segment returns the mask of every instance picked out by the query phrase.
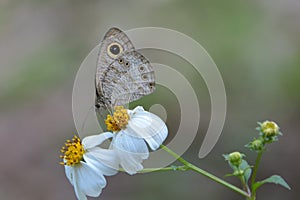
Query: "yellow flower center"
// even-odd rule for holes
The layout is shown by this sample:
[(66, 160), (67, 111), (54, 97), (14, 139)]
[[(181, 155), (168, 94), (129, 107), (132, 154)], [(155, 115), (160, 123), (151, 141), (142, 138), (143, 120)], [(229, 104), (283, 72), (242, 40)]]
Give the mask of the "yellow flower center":
[(61, 153), (63, 153), (64, 154), (59, 157), (65, 160), (62, 162), (60, 162), (60, 164), (69, 166), (73, 166), (79, 163), (83, 160), (83, 155), (85, 152), (85, 151), (82, 144), (81, 143), (81, 139), (76, 136), (74, 136), (72, 140), (67, 140), (65, 144), (66, 145), (61, 148)]
[(122, 129), (126, 128), (127, 125), (130, 118), (130, 117), (128, 114), (126, 109), (122, 106), (116, 106), (115, 109), (115, 113), (114, 111), (113, 116), (109, 115), (107, 115), (107, 119), (105, 121), (106, 126), (107, 124), (107, 129), (108, 131), (112, 131), (114, 132), (119, 131)]

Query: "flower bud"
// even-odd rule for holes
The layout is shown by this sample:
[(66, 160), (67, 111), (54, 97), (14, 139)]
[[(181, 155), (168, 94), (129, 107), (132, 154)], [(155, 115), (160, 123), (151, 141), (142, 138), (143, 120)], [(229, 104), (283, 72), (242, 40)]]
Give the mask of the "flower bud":
[(271, 121), (266, 121), (262, 123), (260, 129), (261, 127), (261, 131), (265, 137), (270, 138), (271, 138), (278, 135), (279, 133), (279, 127), (275, 122)]
[(245, 170), (235, 170), (233, 174), (235, 176), (243, 176), (245, 172), (243, 171)]
[(254, 140), (247, 145), (245, 146), (252, 150), (256, 151), (260, 151), (263, 150), (264, 146), (263, 142), (261, 141), (263, 140), (257, 139)]
[(242, 154), (238, 152), (233, 152), (231, 153), (230, 153), (228, 157), (228, 161), (233, 165), (237, 167), (242, 163), (242, 160), (243, 154)]

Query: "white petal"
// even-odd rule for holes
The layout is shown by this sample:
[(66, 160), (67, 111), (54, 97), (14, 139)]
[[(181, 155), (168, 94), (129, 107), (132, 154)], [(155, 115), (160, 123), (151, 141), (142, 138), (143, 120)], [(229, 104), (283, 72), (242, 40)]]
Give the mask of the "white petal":
[(166, 127), (165, 125), (161, 131), (158, 131), (158, 133), (152, 137), (146, 138), (145, 139), (148, 144), (152, 150), (155, 150), (159, 148), (160, 146), (164, 141), (167, 137), (168, 133), (167, 125)]
[(112, 142), (111, 148), (113, 148), (116, 152), (120, 160), (120, 164), (123, 169), (128, 173), (130, 174), (134, 174), (143, 169), (142, 163), (144, 159), (147, 159), (149, 155), (149, 152), (146, 144), (144, 140), (140, 138), (133, 137), (127, 134), (126, 135), (126, 130), (122, 130), (115, 136)]
[(74, 183), (75, 183), (74, 185), (74, 189), (76, 196), (78, 200), (87, 200), (87, 198), (84, 192), (80, 189), (78, 184), (77, 183), (77, 178), (79, 177), (75, 176), (74, 177)]
[(123, 130), (121, 130), (114, 138), (112, 142), (113, 148), (124, 152), (125, 153), (137, 154), (138, 155), (143, 157), (141, 158), (147, 159), (149, 155), (149, 152), (147, 146), (145, 142), (142, 138), (134, 137), (129, 134), (127, 129)]
[(132, 110), (128, 110), (128, 115), (129, 113), (130, 117), (135, 114), (142, 112), (144, 112), (144, 108), (142, 106), (138, 106), (136, 107)]
[(82, 143), (85, 149), (87, 149), (92, 148), (101, 144), (106, 140), (113, 137), (113, 134), (110, 132), (106, 132), (96, 135), (85, 137), (82, 141)]
[(68, 179), (73, 186), (74, 184), (73, 185), (74, 182), (74, 168), (66, 165), (64, 165), (65, 169), (65, 172)]
[(131, 175), (135, 174), (139, 171), (143, 169), (143, 168), (142, 164), (143, 160), (142, 156), (139, 155), (117, 150), (118, 154), (120, 158), (120, 164), (123, 169), (129, 174)]
[(77, 169), (77, 168), (65, 165), (65, 172), (68, 179), (72, 185), (73, 185), (76, 196), (78, 200), (87, 200), (86, 195), (80, 190), (78, 185), (77, 183), (77, 179), (78, 177), (76, 175), (75, 169)]
[(163, 142), (166, 138), (168, 134), (168, 130), (166, 124), (157, 116), (156, 115), (146, 111), (140, 111), (133, 114), (128, 124), (126, 129), (127, 133), (134, 137), (144, 138), (152, 150), (156, 150)]
[(114, 175), (118, 172), (119, 166), (119, 160), (117, 155), (115, 151), (113, 150), (104, 149), (96, 147), (90, 151), (85, 153), (84, 156), (84, 160), (92, 166), (96, 168), (102, 172), (102, 174), (109, 176)]
[(106, 185), (106, 181), (103, 175), (97, 170), (96, 170), (87, 164), (88, 163), (81, 162), (81, 165), (75, 168), (74, 171), (74, 176), (76, 181), (74, 181), (74, 188), (76, 189), (77, 186), (77, 193), (81, 192), (88, 196), (95, 197), (99, 196), (102, 190)]

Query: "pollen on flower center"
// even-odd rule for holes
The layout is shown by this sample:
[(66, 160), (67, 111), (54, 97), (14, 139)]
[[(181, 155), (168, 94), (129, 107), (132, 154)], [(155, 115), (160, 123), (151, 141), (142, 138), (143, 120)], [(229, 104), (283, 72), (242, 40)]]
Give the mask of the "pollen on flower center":
[(62, 162), (60, 162), (60, 164), (69, 166), (73, 166), (79, 163), (83, 160), (83, 155), (85, 152), (85, 151), (82, 144), (81, 143), (81, 139), (76, 136), (74, 136), (72, 140), (67, 140), (65, 144), (66, 145), (61, 148), (61, 152), (64, 154), (59, 157), (65, 160)]
[(113, 116), (109, 115), (107, 115), (107, 120), (106, 118), (105, 123), (107, 126), (107, 130), (117, 132), (115, 131), (119, 131), (122, 129), (126, 128), (127, 125), (130, 118), (130, 117), (128, 114), (126, 109), (122, 106), (116, 106), (115, 109), (115, 113), (114, 111)]

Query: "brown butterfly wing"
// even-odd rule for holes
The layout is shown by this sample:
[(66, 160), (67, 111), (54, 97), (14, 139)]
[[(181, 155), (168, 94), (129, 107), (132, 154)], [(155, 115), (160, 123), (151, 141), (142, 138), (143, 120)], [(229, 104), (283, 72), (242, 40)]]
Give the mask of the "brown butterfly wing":
[(124, 32), (116, 28), (111, 28), (106, 34), (101, 44), (97, 63), (96, 80), (96, 107), (101, 110), (105, 109), (112, 110), (115, 105), (125, 105), (131, 102), (139, 99), (144, 96), (152, 93), (155, 89), (155, 80), (154, 71), (148, 60), (141, 54), (134, 50), (134, 48), (131, 42)]
[[(95, 82), (96, 88), (98, 94), (101, 94), (101, 83), (104, 78), (103, 73), (110, 65), (112, 63), (124, 52), (130, 51), (134, 50), (134, 47), (132, 43), (128, 37), (124, 32), (117, 28), (112, 28), (108, 30), (100, 44), (100, 47), (97, 62), (96, 74), (96, 78)], [(114, 48), (115, 46), (115, 50), (119, 49), (119, 51), (111, 51), (114, 50), (113, 46)]]
[(109, 105), (110, 109), (118, 105), (125, 105), (130, 102), (137, 100), (144, 96), (152, 93), (155, 89), (155, 80), (154, 69), (146, 58), (141, 54), (136, 51), (127, 52), (122, 55), (115, 61), (110, 65), (104, 73), (105, 78), (102, 83), (102, 88), (103, 96), (105, 100), (105, 104)]

